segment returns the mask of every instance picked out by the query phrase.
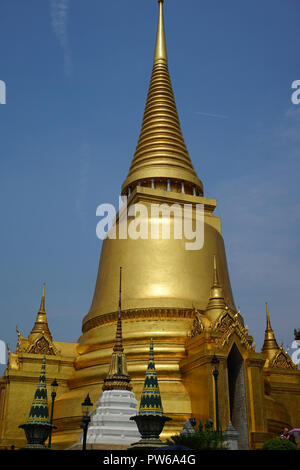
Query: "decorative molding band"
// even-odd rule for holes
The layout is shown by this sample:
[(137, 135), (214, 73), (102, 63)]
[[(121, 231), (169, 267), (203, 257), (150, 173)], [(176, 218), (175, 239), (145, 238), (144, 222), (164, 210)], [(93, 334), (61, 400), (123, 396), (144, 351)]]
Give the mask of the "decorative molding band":
[[(124, 321), (129, 320), (135, 320), (152, 319), (157, 320), (180, 319), (185, 318), (189, 319), (193, 319), (195, 315), (195, 311), (193, 308), (189, 309), (165, 308), (153, 308), (151, 309), (134, 309), (126, 310), (122, 312), (122, 318)], [(112, 323), (116, 323), (118, 315), (118, 312), (113, 312), (111, 313), (97, 316), (85, 322), (82, 327), (82, 332), (85, 333), (91, 329), (107, 324)]]

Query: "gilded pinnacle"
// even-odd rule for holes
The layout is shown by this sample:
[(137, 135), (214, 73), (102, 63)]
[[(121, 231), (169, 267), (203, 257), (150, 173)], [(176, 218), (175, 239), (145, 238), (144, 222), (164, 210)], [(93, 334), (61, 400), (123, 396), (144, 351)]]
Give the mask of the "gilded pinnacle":
[(219, 281), (219, 277), (218, 273), (216, 255), (214, 255), (213, 262), (213, 280), (208, 303), (206, 310), (210, 319), (213, 321), (217, 319), (220, 314), (226, 309), (226, 305), (225, 301), (222, 287)]
[(271, 326), (269, 313), (268, 308), (268, 302), (266, 302), (266, 315), (267, 319), (266, 326), (266, 330), (272, 330)]
[(127, 370), (127, 363), (122, 342), (122, 330), (121, 307), (121, 295), (122, 269), (120, 266), (120, 273), (119, 296), (119, 307), (117, 324), (116, 333), (116, 337), (111, 358), (109, 371), (104, 381), (103, 388), (102, 386), (103, 391), (110, 390), (126, 390), (131, 391), (132, 387), (130, 383), (130, 377)]
[[(215, 299), (223, 299), (224, 301), (223, 290), (219, 280), (219, 276), (217, 266), (216, 255), (214, 255), (213, 275), (213, 281), (210, 294), (210, 300)], [(225, 307), (225, 300), (224, 302), (224, 309)]]
[(216, 287), (221, 287), (219, 281), (218, 273), (217, 268), (217, 266), (216, 255), (214, 255), (214, 269), (213, 282), (213, 286)]
[(165, 31), (164, 27), (163, 6), (163, 1), (159, 1), (159, 16), (157, 34), (156, 42), (154, 59), (154, 63), (157, 61), (162, 60), (167, 62), (167, 51), (166, 46)]
[(203, 186), (194, 169), (184, 141), (169, 73), (167, 55), (163, 9), (163, 2), (159, 0), (159, 14), (153, 68), (141, 130), (138, 142), (128, 175), (122, 187), (122, 194), (130, 193), (137, 185), (146, 186), (153, 183), (155, 188), (155, 181), (167, 188), (167, 180), (172, 181), (173, 187), (180, 187), (183, 182), (185, 186), (185, 193), (203, 195)]
[(43, 283), (43, 286), (42, 295), (40, 307), (37, 315), (35, 323), (32, 330), (30, 334), (30, 336), (34, 334), (42, 335), (46, 334), (51, 340), (52, 342), (52, 337), (48, 326), (46, 313), (45, 306), (45, 283)]
[(42, 313), (46, 313), (45, 310), (45, 283), (43, 283), (43, 288), (41, 302), (39, 312)]
[(266, 301), (266, 326), (264, 343), (262, 348), (262, 352), (266, 354), (268, 359), (272, 359), (279, 349), (278, 343), (277, 343), (273, 329), (272, 330), (270, 319), (268, 307), (268, 303)]

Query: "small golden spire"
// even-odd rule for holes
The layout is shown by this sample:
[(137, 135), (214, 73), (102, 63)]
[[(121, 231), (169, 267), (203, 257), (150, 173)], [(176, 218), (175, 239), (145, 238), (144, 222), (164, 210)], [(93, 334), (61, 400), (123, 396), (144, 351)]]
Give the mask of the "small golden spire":
[(45, 283), (43, 283), (43, 287), (42, 294), (41, 302), (39, 312), (42, 313), (46, 313), (45, 308)]
[(166, 61), (167, 63), (167, 52), (165, 34), (164, 22), (163, 11), (163, 0), (158, 0), (159, 4), (159, 16), (157, 34), (155, 50), (154, 59), (154, 63), (160, 60)]
[(266, 330), (272, 330), (271, 323), (270, 324), (270, 319), (268, 307), (268, 302), (266, 302), (266, 319), (267, 317), (266, 326)]
[(42, 335), (46, 334), (51, 340), (52, 342), (52, 337), (48, 326), (45, 307), (45, 283), (43, 283), (42, 297), (40, 306), (35, 323), (32, 330), (30, 334), (30, 337), (35, 334), (42, 334)]
[(213, 286), (218, 287), (220, 287), (219, 279), (218, 275), (217, 266), (216, 255), (214, 255), (214, 265), (213, 272), (214, 270), (213, 279)]
[(216, 255), (214, 255), (213, 260), (213, 282), (211, 290), (210, 298), (222, 298), (224, 301), (224, 309), (226, 306), (223, 294), (223, 290), (219, 280), (219, 276), (217, 266), (217, 262)]
[(271, 360), (277, 352), (279, 349), (278, 343), (277, 343), (274, 332), (271, 326), (269, 311), (268, 306), (268, 302), (266, 302), (266, 326), (264, 343), (262, 348), (262, 352), (264, 352), (269, 360)]
[(116, 338), (111, 359), (109, 371), (104, 381), (103, 388), (102, 386), (103, 391), (110, 390), (126, 390), (131, 391), (132, 387), (130, 383), (131, 379), (127, 371), (127, 363), (122, 342), (122, 331), (121, 308), (121, 296), (122, 292), (121, 288), (122, 276), (122, 267), (120, 267), (119, 299), (118, 316), (116, 332)]
[(225, 301), (222, 287), (219, 280), (216, 255), (214, 255), (213, 262), (213, 281), (210, 293), (209, 301), (207, 306), (206, 311), (211, 320), (215, 320), (226, 308), (226, 304)]

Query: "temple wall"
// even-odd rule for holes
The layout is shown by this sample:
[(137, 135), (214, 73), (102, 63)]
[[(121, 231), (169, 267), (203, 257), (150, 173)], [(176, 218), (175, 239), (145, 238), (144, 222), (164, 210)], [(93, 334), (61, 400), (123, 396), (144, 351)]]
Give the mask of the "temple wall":
[[(14, 368), (11, 367), (9, 362), (4, 375), (1, 379), (0, 426), (0, 448), (7, 448), (13, 445), (17, 448), (23, 447), (26, 443), (25, 435), (23, 430), (17, 427), (27, 421), (32, 402), (40, 374), (41, 366), (43, 355), (21, 353), (17, 356), (18, 360), (14, 364)], [(74, 371), (73, 366), (74, 357), (66, 356), (46, 356), (46, 370), (49, 412), (51, 409), (51, 384), (55, 377), (59, 384), (57, 392), (57, 400), (68, 388), (68, 380)], [(69, 349), (74, 351), (74, 343), (69, 343)]]

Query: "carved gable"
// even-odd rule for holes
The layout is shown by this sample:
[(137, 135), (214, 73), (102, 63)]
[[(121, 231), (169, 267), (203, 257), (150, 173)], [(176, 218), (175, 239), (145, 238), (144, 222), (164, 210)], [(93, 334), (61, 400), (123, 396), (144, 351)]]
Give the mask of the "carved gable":
[(270, 364), (270, 367), (274, 368), (287, 369), (296, 369), (297, 365), (293, 363), (291, 359), (287, 353), (281, 349), (280, 349), (273, 359), (272, 360)]
[(219, 316), (212, 326), (212, 330), (217, 334), (216, 343), (219, 347), (223, 347), (229, 340), (233, 333), (236, 333), (240, 339), (241, 343), (245, 345), (249, 350), (254, 350), (255, 344), (252, 345), (253, 339), (248, 334), (248, 327), (244, 327), (240, 320), (239, 314), (235, 314), (228, 309), (226, 311)]
[(45, 336), (41, 336), (41, 337), (37, 339), (34, 343), (29, 346), (27, 351), (28, 353), (37, 354), (56, 355), (56, 351), (54, 347)]

